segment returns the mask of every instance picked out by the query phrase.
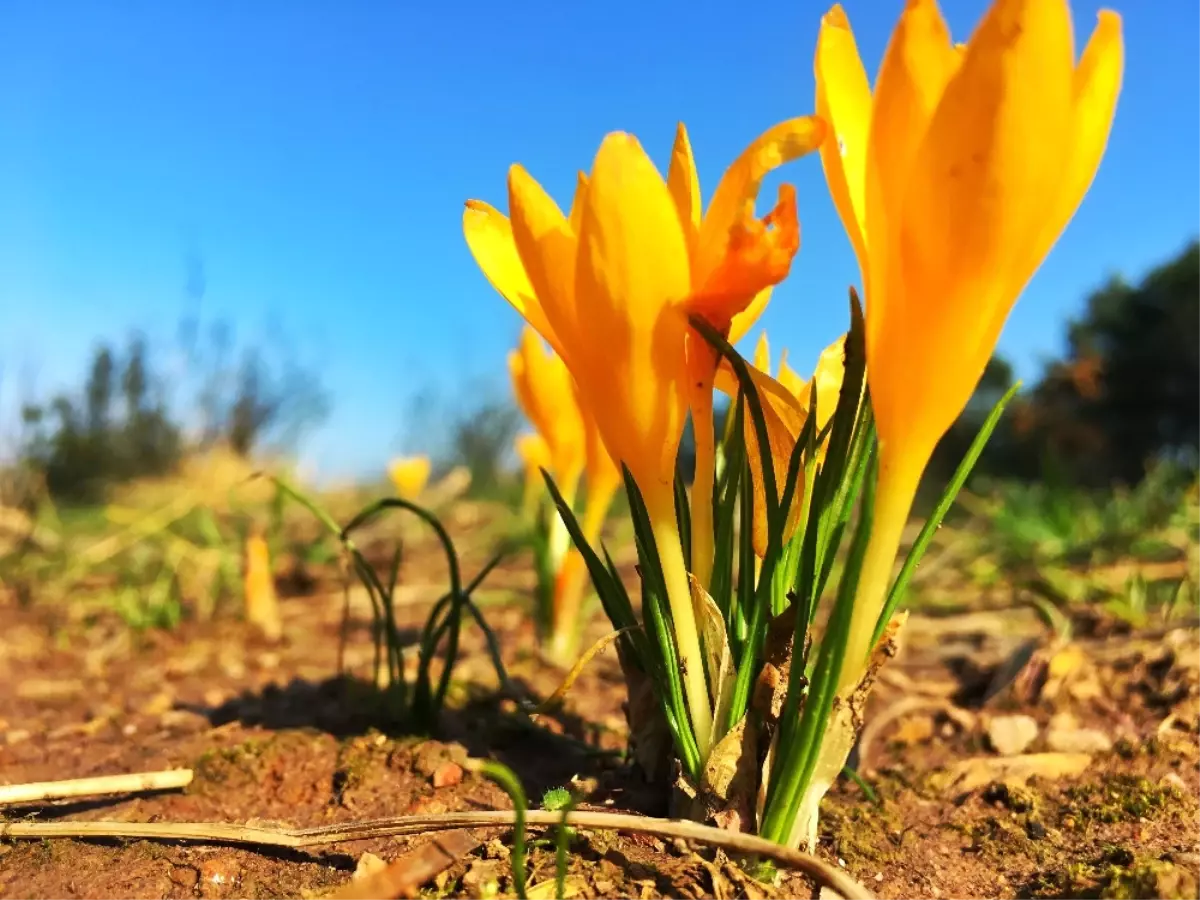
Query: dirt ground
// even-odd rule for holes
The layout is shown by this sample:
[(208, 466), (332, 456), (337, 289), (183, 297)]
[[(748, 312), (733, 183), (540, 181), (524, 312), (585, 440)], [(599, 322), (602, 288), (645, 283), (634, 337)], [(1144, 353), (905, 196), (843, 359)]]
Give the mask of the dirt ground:
[[(580, 807), (664, 814), (659, 797), (624, 760), (623, 682), (612, 650), (599, 656), (576, 682), (561, 712), (532, 724), (501, 699), (478, 629), (471, 627), (442, 728), (435, 737), (412, 736), (380, 719), (371, 702), (369, 616), (354, 602), (342, 677), (338, 676), (342, 592), (318, 584), (312, 594), (284, 598), (285, 640), (273, 646), (233, 619), (163, 631), (131, 632), (113, 613), (80, 605), (22, 605), (0, 593), (0, 784), (184, 767), (196, 770), (188, 789), (155, 795), (6, 808), (4, 818), (58, 820), (265, 822), (312, 826), (394, 815), (508, 807), (508, 798), (489, 781), (456, 767), (465, 755), (497, 758), (516, 770), (535, 806), (545, 790), (565, 785), (585, 795)], [(1198, 713), (1200, 709), (1200, 634), (1193, 627), (1138, 635), (1100, 629), (1057, 648), (1032, 612), (1020, 608), (910, 620), (903, 649), (877, 686), (855, 761), (867, 788), (843, 778), (824, 805), (820, 852), (880, 897), (1196, 897), (1200, 873)], [(303, 851), (138, 841), (20, 840), (0, 842), (0, 895), (7, 897), (320, 897), (349, 882), (365, 852), (389, 861), (430, 838), (420, 836), (362, 841)], [(755, 881), (712, 850), (653, 839), (583, 831), (572, 842), (567, 896), (815, 897), (810, 881), (784, 873), (776, 885)], [(528, 561), (519, 559), (492, 576), (486, 616), (499, 636), (511, 681), (544, 698), (563, 676), (538, 660), (530, 618), (519, 597), (531, 588)], [(506, 829), (482, 830), (483, 844), (426, 884), (424, 896), (491, 896), (512, 892)], [(420, 556), (406, 562), (402, 625), (416, 628), (440, 588), (420, 583)], [(553, 843), (531, 853), (531, 897), (553, 897)]]

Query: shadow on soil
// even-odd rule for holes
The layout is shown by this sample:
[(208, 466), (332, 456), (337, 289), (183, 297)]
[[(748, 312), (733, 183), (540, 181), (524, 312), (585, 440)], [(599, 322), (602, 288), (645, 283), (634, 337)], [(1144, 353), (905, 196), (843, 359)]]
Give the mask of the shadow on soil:
[(461, 744), (470, 757), (495, 759), (513, 769), (535, 804), (545, 790), (573, 783), (588, 782), (587, 800), (592, 803), (606, 803), (649, 814), (662, 814), (661, 791), (653, 790), (624, 758), (624, 754), (602, 727), (559, 706), (531, 716), (532, 692), (525, 680), (511, 679), (506, 694), (480, 693), (443, 710), (436, 729), (416, 728), (397, 697), (364, 679), (343, 675), (316, 682), (295, 678), (283, 685), (269, 685), (259, 691), (246, 691), (214, 707), (183, 705), (178, 707), (205, 716), (214, 727), (236, 722), (273, 731), (315, 729), (341, 740), (376, 732), (392, 738), (423, 737)]

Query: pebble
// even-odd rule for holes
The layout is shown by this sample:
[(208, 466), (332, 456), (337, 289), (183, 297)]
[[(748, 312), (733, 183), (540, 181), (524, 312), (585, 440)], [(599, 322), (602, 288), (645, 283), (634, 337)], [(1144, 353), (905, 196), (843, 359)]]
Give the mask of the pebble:
[(1027, 715), (1008, 715), (993, 717), (987, 725), (987, 734), (990, 745), (997, 752), (1005, 756), (1016, 756), (1024, 752), (1037, 738), (1039, 729), (1036, 720)]
[(461, 783), (464, 773), (462, 767), (452, 761), (447, 760), (438, 766), (431, 778), (432, 786), (438, 789), (457, 785)]
[(1059, 752), (1082, 753), (1105, 753), (1111, 750), (1113, 746), (1112, 739), (1099, 730), (1086, 728), (1067, 730), (1049, 730), (1046, 737), (1048, 749)]
[(352, 876), (352, 880), (360, 880), (386, 868), (387, 864), (381, 857), (369, 852), (364, 852), (359, 858), (354, 872)]

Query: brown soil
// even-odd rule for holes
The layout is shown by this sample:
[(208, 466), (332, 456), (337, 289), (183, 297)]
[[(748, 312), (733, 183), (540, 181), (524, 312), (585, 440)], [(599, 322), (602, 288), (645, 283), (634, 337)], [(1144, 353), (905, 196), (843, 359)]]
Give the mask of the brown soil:
[[(504, 793), (468, 771), (457, 784), (434, 788), (434, 774), (465, 755), (497, 758), (515, 769), (535, 806), (546, 789), (566, 785), (585, 795), (581, 807), (664, 814), (660, 799), (622, 759), (624, 686), (612, 651), (598, 657), (575, 684), (562, 711), (532, 726), (494, 693), (497, 685), (478, 630), (470, 626), (449, 709), (436, 738), (408, 735), (381, 715), (375, 690), (360, 678), (371, 670), (369, 619), (355, 602), (343, 677), (337, 675), (343, 596), (334, 590), (284, 600), (285, 640), (270, 646), (239, 622), (188, 623), (173, 632), (133, 633), (106, 610), (0, 601), (0, 782), (16, 783), (178, 767), (194, 767), (196, 779), (184, 793), (6, 808), (5, 817), (77, 820), (271, 822), (311, 826), (394, 815), (508, 807)], [(857, 761), (874, 800), (852, 781), (839, 782), (824, 806), (820, 853), (845, 868), (879, 897), (1195, 897), (1200, 866), (1197, 630), (1111, 636), (1054, 653), (1036, 620), (1011, 610), (910, 621), (904, 649), (877, 686)], [(17, 840), (0, 844), (0, 895), (14, 897), (319, 897), (350, 881), (364, 852), (390, 861), (429, 837), (365, 840), (306, 852), (141, 841)], [(718, 853), (652, 838), (583, 832), (572, 843), (568, 896), (815, 896), (809, 881), (784, 874), (775, 885), (751, 879)], [(1046, 751), (1052, 717), (1067, 713), (1113, 740), (1079, 775), (1006, 781), (986, 738), (989, 720), (1014, 713), (1029, 714), (1040, 726), (1029, 753)], [(557, 687), (562, 675), (538, 660), (528, 613), (513, 594), (484, 610), (501, 641), (511, 680), (542, 697)], [(486, 896), (513, 891), (508, 860), (511, 833), (493, 828), (482, 845), (426, 885), (428, 896)], [(530, 862), (532, 896), (553, 897), (554, 847), (535, 847)], [(433, 585), (408, 589), (401, 624), (415, 629), (439, 590)], [(519, 595), (530, 588), (527, 562), (519, 559), (488, 582)], [(414, 585), (431, 558), (414, 553), (403, 574)]]

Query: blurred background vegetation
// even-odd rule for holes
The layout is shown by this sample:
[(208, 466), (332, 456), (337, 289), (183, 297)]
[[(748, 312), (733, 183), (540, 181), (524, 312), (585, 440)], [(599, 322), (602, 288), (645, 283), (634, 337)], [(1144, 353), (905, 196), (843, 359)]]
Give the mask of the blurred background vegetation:
[[(24, 398), (14, 455), (0, 467), (0, 583), (27, 597), (92, 582), (106, 586), (100, 593), (135, 625), (171, 625), (188, 612), (209, 616), (223, 599), (238, 595), (244, 543), (249, 534), (266, 533), (277, 572), (326, 563), (336, 554), (315, 529), (295, 523), (271, 489), (241, 490), (259, 466), (281, 471), (332, 404), (317, 372), (299, 363), (285, 344), (239, 346), (229, 325), (181, 322), (177, 347), (152, 347), (142, 335), (97, 344), (82, 384), (66, 392)], [(1200, 244), (1194, 241), (1133, 284), (1116, 277), (1084, 299), (1079, 316), (1067, 324), (1063, 352), (1013, 402), (978, 465), (951, 525), (914, 588), (918, 597), (961, 596), (962, 576), (985, 592), (1000, 583), (1058, 608), (1088, 599), (1131, 622), (1144, 622), (1152, 609), (1193, 608), (1198, 520), (1196, 482), (1200, 453)], [(470, 475), (465, 499), (514, 509), (521, 497), (521, 476), (512, 454), (513, 439), (524, 426), (504, 382), (464, 385), (459, 396), (422, 395), (408, 413), (409, 433), (433, 459), (433, 482), (456, 470)], [(1013, 367), (998, 356), (992, 360), (972, 401), (938, 448), (928, 472), (929, 494), (939, 493), (994, 403), (1013, 383)], [(382, 476), (349, 492), (355, 501), (389, 492)], [(680, 452), (686, 472), (693, 460), (690, 429)], [(939, 588), (948, 570), (957, 579)]]

